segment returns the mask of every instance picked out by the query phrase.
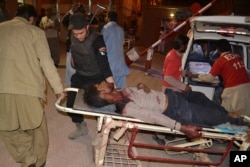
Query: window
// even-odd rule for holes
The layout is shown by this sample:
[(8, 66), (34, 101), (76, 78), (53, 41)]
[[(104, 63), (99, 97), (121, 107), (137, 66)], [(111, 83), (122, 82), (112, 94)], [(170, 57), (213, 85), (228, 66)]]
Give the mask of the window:
[(241, 56), (241, 58), (244, 54), (243, 51), (243, 47), (239, 45), (231, 45), (232, 47), (232, 52)]

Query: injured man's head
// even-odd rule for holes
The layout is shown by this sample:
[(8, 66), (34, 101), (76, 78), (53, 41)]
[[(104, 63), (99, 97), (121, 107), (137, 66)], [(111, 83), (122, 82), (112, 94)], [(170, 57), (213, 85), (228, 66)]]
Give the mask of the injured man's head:
[(114, 84), (112, 83), (108, 83), (104, 81), (98, 84), (92, 85), (91, 85), (84, 90), (84, 100), (88, 105), (96, 107), (102, 107), (110, 104), (114, 104), (123, 98), (123, 97), (122, 93), (114, 89)]

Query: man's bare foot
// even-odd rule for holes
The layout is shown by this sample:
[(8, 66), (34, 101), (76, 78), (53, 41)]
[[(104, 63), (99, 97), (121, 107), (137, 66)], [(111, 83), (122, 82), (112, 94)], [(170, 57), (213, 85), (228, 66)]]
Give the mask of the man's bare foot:
[(230, 112), (228, 112), (228, 115), (233, 118), (239, 118), (241, 115), (243, 111), (243, 109), (239, 109), (238, 111)]

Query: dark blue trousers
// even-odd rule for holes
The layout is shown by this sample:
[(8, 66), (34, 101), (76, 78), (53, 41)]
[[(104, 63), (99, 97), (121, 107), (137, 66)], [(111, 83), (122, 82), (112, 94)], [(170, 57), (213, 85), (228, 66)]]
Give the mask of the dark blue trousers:
[(168, 97), (168, 107), (164, 114), (169, 117), (183, 124), (191, 124), (200, 126), (207, 127), (218, 125), (228, 122), (235, 125), (246, 125), (246, 122), (241, 118), (233, 118), (228, 116), (228, 112), (221, 106), (207, 98), (203, 93), (199, 92), (178, 92), (168, 89), (164, 92)]

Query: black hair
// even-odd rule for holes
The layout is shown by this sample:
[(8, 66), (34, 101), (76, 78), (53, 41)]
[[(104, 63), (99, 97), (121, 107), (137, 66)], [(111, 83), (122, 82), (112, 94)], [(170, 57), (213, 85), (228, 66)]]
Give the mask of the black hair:
[(78, 12), (85, 13), (86, 12), (84, 8), (84, 5), (82, 3), (78, 3), (77, 6), (77, 11), (75, 11), (75, 13)]
[(231, 46), (228, 40), (224, 39), (221, 39), (217, 41), (217, 49), (221, 52), (226, 52), (231, 51)]
[[(103, 107), (110, 104), (109, 102), (104, 99), (101, 98), (99, 94), (100, 93), (95, 86), (96, 85), (89, 85), (91, 86), (87, 86), (84, 90), (83, 98), (85, 103), (90, 106), (97, 107)], [(126, 104), (132, 100), (128, 98), (124, 98), (115, 104), (116, 108), (115, 112), (119, 114), (122, 114), (122, 112)]]
[(187, 45), (189, 40), (189, 38), (185, 35), (180, 35), (178, 36), (177, 36), (173, 43), (173, 48), (177, 50), (181, 48), (182, 45)]
[(6, 4), (6, 0), (0, 0), (1, 5), (2, 4)]
[(83, 97), (85, 103), (91, 106), (96, 107), (103, 107), (107, 105), (109, 105), (109, 104), (106, 100), (101, 98), (99, 94), (100, 93), (95, 86), (96, 85), (91, 85), (84, 88), (84, 92)]
[(16, 13), (16, 16), (22, 17), (29, 21), (29, 18), (33, 16), (33, 17), (37, 17), (37, 13), (35, 7), (33, 5), (27, 4), (23, 4), (19, 6)]
[(45, 11), (48, 12), (52, 13), (52, 8), (48, 7), (50, 8), (46, 8)]
[(110, 21), (114, 21), (117, 22), (118, 18), (118, 16), (116, 12), (112, 11), (111, 11), (109, 12), (108, 13), (108, 19), (109, 17)]

